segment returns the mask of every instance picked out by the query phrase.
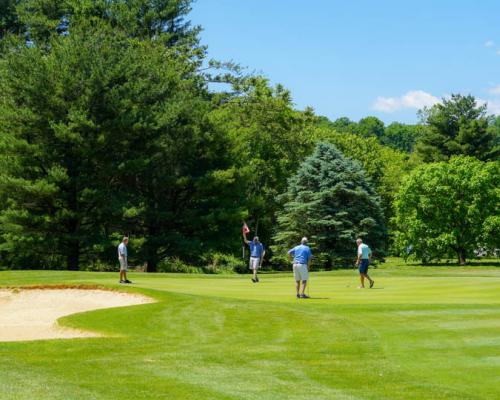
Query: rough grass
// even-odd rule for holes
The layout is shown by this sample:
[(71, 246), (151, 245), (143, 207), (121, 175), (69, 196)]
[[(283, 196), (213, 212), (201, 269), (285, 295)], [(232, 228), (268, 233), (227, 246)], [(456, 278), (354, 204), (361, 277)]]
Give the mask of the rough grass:
[(263, 274), (260, 284), (252, 284), (248, 276), (214, 276), (129, 274), (134, 286), (117, 286), (117, 274), (56, 271), (0, 271), (0, 284), (7, 286), (28, 285), (91, 285), (144, 293), (159, 299), (158, 303), (77, 314), (60, 320), (64, 325), (106, 333), (116, 337), (9, 343), (0, 343), (0, 399), (316, 399), (500, 399), (500, 267), (495, 264), (460, 267), (450, 266), (428, 267), (403, 265), (400, 260), (393, 259), (373, 272), (377, 290), (358, 290), (355, 270), (315, 273), (311, 277), (311, 300), (295, 300), (291, 274)]

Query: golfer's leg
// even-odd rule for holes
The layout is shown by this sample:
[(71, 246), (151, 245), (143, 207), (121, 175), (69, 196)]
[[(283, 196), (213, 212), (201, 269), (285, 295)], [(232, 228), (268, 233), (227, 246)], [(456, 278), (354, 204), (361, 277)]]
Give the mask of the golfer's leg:
[(302, 283), (302, 295), (306, 294), (305, 293), (305, 291), (307, 284), (307, 280), (303, 280)]
[(364, 276), (361, 272), (360, 277), (360, 283), (361, 283), (360, 287), (364, 287)]
[(254, 267), (253, 270), (253, 278), (256, 279), (257, 277), (257, 268)]
[(369, 281), (370, 283), (374, 281), (369, 277), (368, 273), (365, 274), (365, 275), (365, 276)]
[(300, 294), (300, 280), (296, 281), (296, 293), (299, 294)]

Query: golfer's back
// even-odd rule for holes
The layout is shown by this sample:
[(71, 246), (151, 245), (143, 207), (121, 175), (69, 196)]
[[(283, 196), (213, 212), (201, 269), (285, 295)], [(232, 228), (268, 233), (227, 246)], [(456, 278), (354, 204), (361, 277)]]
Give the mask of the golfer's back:
[(307, 264), (312, 255), (311, 250), (307, 245), (302, 244), (297, 246), (293, 249), (294, 261), (293, 259), (294, 264)]

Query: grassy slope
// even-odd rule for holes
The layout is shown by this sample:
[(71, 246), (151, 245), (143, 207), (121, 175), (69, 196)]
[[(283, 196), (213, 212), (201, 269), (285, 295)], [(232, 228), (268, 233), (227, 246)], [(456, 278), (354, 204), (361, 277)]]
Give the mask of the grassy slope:
[[(378, 290), (356, 290), (357, 282), (354, 270), (312, 274), (310, 302), (293, 298), (293, 281), (290, 274), (264, 275), (260, 284), (254, 286), (247, 277), (160, 275), (130, 274), (137, 283), (131, 288), (155, 296), (159, 303), (91, 312), (64, 318), (62, 324), (84, 327), (116, 335), (112, 338), (43, 341), (18, 343), (0, 343), (0, 399), (316, 399), (500, 399), (500, 267), (396, 267), (394, 261), (373, 272)], [(29, 271), (0, 273), (0, 285), (74, 283), (95, 283), (116, 286), (116, 274)]]

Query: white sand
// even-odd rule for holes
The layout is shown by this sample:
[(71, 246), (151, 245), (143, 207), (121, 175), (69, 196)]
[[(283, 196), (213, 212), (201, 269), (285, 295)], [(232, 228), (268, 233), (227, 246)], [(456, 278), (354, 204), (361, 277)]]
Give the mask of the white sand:
[(154, 302), (154, 300), (144, 296), (103, 290), (69, 289), (23, 289), (19, 290), (0, 290), (0, 341), (17, 341), (70, 338), (97, 337), (102, 335), (87, 331), (82, 331), (58, 326), (57, 321), (61, 317), (81, 312), (107, 308), (136, 305)]

